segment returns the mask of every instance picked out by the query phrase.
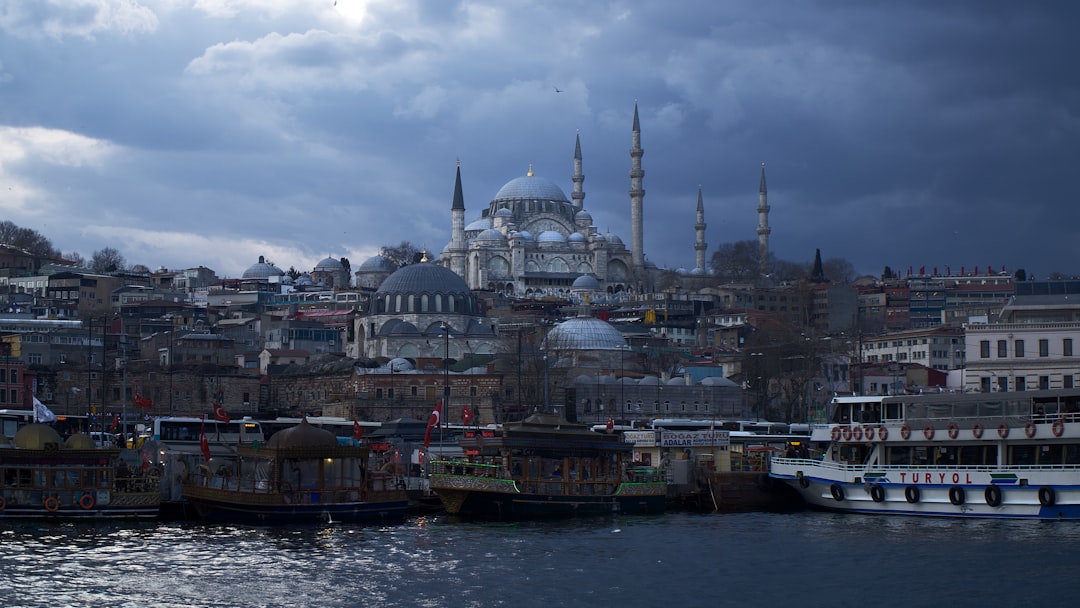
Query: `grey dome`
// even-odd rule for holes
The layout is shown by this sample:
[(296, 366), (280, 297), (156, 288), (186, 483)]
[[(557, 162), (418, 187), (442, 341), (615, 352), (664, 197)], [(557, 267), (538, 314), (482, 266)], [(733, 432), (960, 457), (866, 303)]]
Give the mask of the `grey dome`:
[(361, 272), (392, 272), (396, 269), (393, 263), (388, 259), (380, 255), (376, 255), (364, 261), (360, 266), (358, 270)]
[(717, 376), (710, 376), (702, 379), (700, 383), (703, 385), (710, 386), (738, 387), (739, 385), (729, 379)]
[(570, 242), (587, 242), (587, 237), (579, 232), (572, 232), (567, 239)]
[(612, 233), (608, 233), (604, 238), (608, 242), (612, 244), (622, 245), (623, 243), (620, 237)]
[(376, 292), (376, 296), (394, 293), (414, 294), (435, 293), (471, 295), (471, 291), (463, 279), (447, 268), (430, 263), (426, 262), (407, 265), (396, 271), (385, 279)]
[(557, 231), (551, 230), (547, 230), (540, 233), (537, 237), (537, 242), (550, 242), (561, 243), (566, 241), (566, 237)]
[(379, 336), (401, 336), (408, 335), (417, 336), (421, 334), (416, 326), (410, 322), (399, 319), (391, 319), (381, 326), (378, 332)]
[(538, 177), (531, 174), (516, 178), (505, 184), (494, 197), (494, 201), (531, 200), (537, 200), (569, 202), (566, 196), (558, 186), (544, 178)]
[(513, 218), (513, 213), (509, 208), (504, 207), (499, 209), (499, 210), (495, 212), (494, 217), (499, 218)]
[(584, 274), (575, 279), (571, 287), (571, 291), (575, 291), (579, 290), (586, 291), (598, 291), (602, 289), (597, 279), (591, 275)]
[(486, 217), (481, 217), (471, 222), (465, 227), (465, 231), (479, 231), (491, 228), (492, 226), (492, 222), (490, 218)]
[(413, 364), (407, 359), (398, 357), (391, 359), (386, 366), (395, 372), (400, 372), (413, 370), (414, 368)]
[(264, 256), (259, 256), (258, 262), (254, 264), (245, 270), (242, 276), (243, 279), (266, 279), (272, 276), (282, 276), (286, 273), (270, 263), (266, 262)]
[(517, 234), (522, 238), (528, 241), (534, 241), (535, 239), (534, 235), (530, 231), (526, 230), (522, 230)]
[(316, 264), (314, 271), (320, 272), (339, 272), (344, 270), (343, 264), (338, 260), (331, 257), (327, 257)]
[(577, 317), (563, 322), (550, 330), (545, 339), (545, 348), (556, 350), (620, 350), (624, 348), (625, 341), (622, 334), (607, 322), (591, 317)]
[(309, 425), (306, 416), (298, 425), (274, 433), (267, 442), (267, 449), (288, 449), (322, 447), (335, 447), (339, 444), (336, 435), (329, 431)]
[(591, 222), (593, 219), (590, 213), (583, 209), (576, 213), (574, 217), (576, 221), (586, 221)]
[(507, 240), (505, 237), (500, 231), (493, 229), (488, 229), (483, 231), (474, 238), (475, 241), (480, 242), (503, 243)]

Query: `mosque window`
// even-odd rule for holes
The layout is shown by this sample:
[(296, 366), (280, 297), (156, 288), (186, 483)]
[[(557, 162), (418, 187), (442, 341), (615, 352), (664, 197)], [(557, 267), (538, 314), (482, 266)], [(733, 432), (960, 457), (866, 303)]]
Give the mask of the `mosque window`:
[(415, 305), (415, 296), (411, 294), (408, 297), (408, 312), (416, 312)]
[(421, 307), (420, 312), (426, 313), (429, 312), (429, 299), (427, 294), (423, 294), (421, 297), (421, 303), (420, 301)]
[(435, 312), (443, 312), (443, 298), (437, 295), (434, 299), (435, 303)]
[(452, 295), (448, 295), (448, 312), (457, 312), (456, 305), (455, 297), (451, 294)]

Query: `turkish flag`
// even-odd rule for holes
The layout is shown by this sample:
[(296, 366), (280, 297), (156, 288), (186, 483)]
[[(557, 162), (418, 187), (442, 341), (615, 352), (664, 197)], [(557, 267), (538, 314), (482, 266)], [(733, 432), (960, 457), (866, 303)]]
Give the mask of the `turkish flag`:
[(140, 394), (137, 391), (134, 400), (134, 405), (139, 408), (143, 408), (148, 409), (152, 408), (153, 404), (152, 400), (150, 398)]
[(615, 424), (614, 418), (610, 418), (607, 422), (606, 429), (607, 432), (613, 431), (614, 427), (614, 422)]
[(467, 425), (471, 424), (474, 418), (473, 412), (471, 410), (468, 406), (464, 406), (462, 412), (462, 416), (463, 424)]
[(362, 439), (363, 435), (363, 428), (354, 417), (353, 431), (353, 435), (354, 439), (358, 441)]
[(440, 424), (443, 402), (439, 399), (430, 415), (424, 438), (424, 444), (425, 448), (429, 448), (432, 429)]
[(221, 404), (214, 402), (213, 405), (213, 415), (215, 420), (222, 422), (228, 423), (230, 422), (230, 418), (225, 410)]
[(110, 427), (110, 431), (115, 433), (119, 428), (119, 416), (115, 414), (112, 423)]
[(209, 461), (211, 457), (211, 452), (205, 430), (205, 422), (202, 422), (200, 429), (200, 447), (205, 460)]

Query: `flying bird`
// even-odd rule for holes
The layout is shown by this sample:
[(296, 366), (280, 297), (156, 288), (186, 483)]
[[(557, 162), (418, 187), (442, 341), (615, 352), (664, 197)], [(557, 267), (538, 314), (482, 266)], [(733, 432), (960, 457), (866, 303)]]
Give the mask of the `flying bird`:
[(554, 89), (556, 93), (560, 93), (563, 92), (562, 90), (557, 87), (554, 87)]

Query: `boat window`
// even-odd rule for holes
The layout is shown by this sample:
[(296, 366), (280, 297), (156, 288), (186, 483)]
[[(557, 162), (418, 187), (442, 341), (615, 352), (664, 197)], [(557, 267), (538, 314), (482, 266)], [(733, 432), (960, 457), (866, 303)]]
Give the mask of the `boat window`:
[(885, 415), (887, 420), (903, 420), (902, 404), (898, 403), (889, 402), (885, 404)]
[(1065, 464), (1073, 465), (1080, 464), (1080, 445), (1076, 444), (1069, 444), (1064, 446), (1064, 453)]
[(1009, 464), (1014, 465), (1032, 465), (1036, 464), (1036, 453), (1035, 446), (1029, 445), (1014, 445), (1009, 447)]
[(953, 418), (973, 418), (979, 416), (979, 408), (977, 403), (973, 402), (967, 403), (958, 403), (953, 406)]
[(1062, 464), (1063, 458), (1063, 446), (1059, 444), (1047, 444), (1041, 446), (1038, 455), (1038, 464), (1043, 465), (1058, 465)]
[(988, 401), (980, 404), (979, 407), (979, 415), (983, 417), (999, 417), (1003, 415), (1004, 409), (1003, 403), (999, 401)]
[(910, 447), (902, 446), (891, 446), (887, 448), (886, 455), (886, 465), (908, 465), (912, 464), (912, 455)]

